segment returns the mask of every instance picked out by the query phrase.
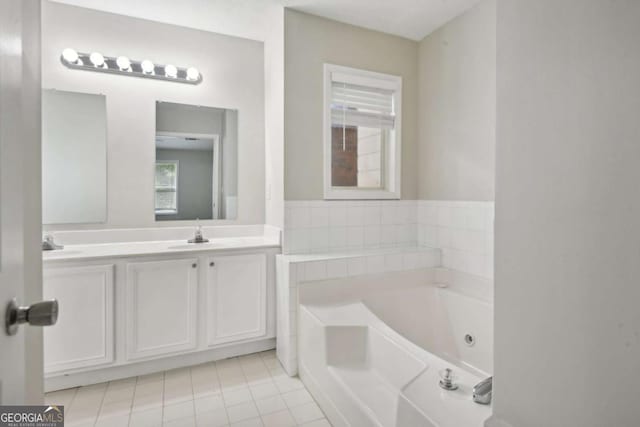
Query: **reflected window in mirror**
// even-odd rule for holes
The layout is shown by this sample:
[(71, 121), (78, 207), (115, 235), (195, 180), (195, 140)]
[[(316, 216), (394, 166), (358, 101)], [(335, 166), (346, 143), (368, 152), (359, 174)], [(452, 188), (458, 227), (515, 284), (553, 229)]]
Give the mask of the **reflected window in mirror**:
[(155, 195), (155, 217), (157, 221), (234, 219), (237, 213), (237, 128), (238, 114), (236, 110), (162, 102), (157, 102), (156, 107), (156, 126), (155, 149), (156, 158), (154, 187)]
[(156, 215), (176, 215), (178, 212), (177, 197), (178, 199), (178, 185), (179, 161), (164, 160), (166, 161), (156, 161), (155, 174), (155, 211)]

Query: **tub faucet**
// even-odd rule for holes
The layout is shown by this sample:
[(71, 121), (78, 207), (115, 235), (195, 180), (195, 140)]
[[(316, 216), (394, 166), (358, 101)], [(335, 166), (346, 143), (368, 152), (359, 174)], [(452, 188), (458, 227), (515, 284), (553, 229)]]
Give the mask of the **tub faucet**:
[(492, 377), (489, 377), (475, 385), (473, 388), (473, 401), (479, 404), (490, 404), (492, 399)]
[(195, 231), (194, 238), (188, 240), (188, 243), (204, 243), (209, 242), (209, 240), (205, 238), (204, 238), (201, 225), (199, 223), (199, 218), (197, 224)]
[(54, 240), (53, 235), (47, 234), (43, 236), (42, 246), (42, 250), (45, 251), (60, 250), (64, 248), (64, 246), (59, 244), (56, 244)]

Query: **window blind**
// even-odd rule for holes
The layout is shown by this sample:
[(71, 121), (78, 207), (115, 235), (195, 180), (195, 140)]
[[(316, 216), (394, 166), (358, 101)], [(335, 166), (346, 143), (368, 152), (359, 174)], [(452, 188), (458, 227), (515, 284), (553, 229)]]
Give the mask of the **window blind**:
[(394, 103), (394, 90), (378, 88), (337, 81), (332, 81), (331, 96), (331, 116), (332, 126), (357, 126), (386, 129), (393, 129), (395, 125)]

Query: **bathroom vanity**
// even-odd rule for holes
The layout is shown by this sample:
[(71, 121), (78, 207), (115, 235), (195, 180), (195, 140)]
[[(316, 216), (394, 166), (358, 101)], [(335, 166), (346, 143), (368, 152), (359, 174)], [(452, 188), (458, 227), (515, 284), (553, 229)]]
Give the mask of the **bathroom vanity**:
[[(64, 249), (44, 252), (44, 298), (57, 298), (60, 305), (60, 315), (57, 325), (44, 330), (46, 390), (51, 390), (127, 377), (275, 348), (275, 286), (274, 257), (280, 250), (279, 235), (275, 233), (251, 236), (211, 238), (208, 243), (190, 244), (185, 240), (136, 241), (83, 244), (67, 244)], [(159, 233), (171, 239), (178, 229), (168, 229)], [(66, 241), (73, 241), (73, 233), (67, 233)], [(125, 234), (135, 236), (135, 231)]]

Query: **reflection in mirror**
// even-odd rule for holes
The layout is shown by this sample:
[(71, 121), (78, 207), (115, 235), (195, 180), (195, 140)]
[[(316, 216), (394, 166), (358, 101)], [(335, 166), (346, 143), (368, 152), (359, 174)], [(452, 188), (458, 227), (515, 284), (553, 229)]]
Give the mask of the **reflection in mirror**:
[(237, 213), (237, 110), (233, 110), (162, 102), (156, 102), (156, 113), (155, 216), (156, 221), (208, 219), (234, 219)]
[(107, 186), (106, 119), (106, 96), (45, 89), (42, 93), (42, 158), (43, 224), (81, 223), (101, 223), (106, 221)]

